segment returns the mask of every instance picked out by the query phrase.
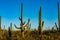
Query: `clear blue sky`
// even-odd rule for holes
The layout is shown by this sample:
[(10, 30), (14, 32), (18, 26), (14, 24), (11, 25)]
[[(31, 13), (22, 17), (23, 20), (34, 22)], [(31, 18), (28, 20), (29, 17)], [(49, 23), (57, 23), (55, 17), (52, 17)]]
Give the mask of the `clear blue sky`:
[(42, 7), (42, 19), (44, 22), (44, 29), (51, 28), (52, 28), (53, 25), (54, 27), (54, 23), (57, 22), (58, 24), (58, 15), (57, 2), (59, 1), (60, 3), (60, 0), (0, 0), (0, 16), (2, 16), (2, 28), (3, 28), (5, 24), (6, 28), (5, 26), (6, 30), (9, 26), (12, 21), (13, 25), (13, 29), (15, 29), (14, 24), (15, 24), (19, 27), (20, 22), (18, 18), (20, 17), (21, 9), (21, 4), (23, 1), (24, 7), (24, 21), (26, 21), (26, 24), (29, 17), (30, 18), (32, 27), (31, 26), (32, 29), (36, 28), (37, 30), (38, 26), (38, 15), (40, 7), (41, 5)]

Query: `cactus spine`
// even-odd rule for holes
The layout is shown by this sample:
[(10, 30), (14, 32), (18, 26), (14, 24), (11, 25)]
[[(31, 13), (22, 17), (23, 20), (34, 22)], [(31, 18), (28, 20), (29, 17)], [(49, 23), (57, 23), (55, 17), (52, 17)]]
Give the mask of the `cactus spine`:
[(58, 4), (58, 20), (59, 30), (60, 32), (60, 13), (59, 2)]
[(39, 24), (38, 31), (39, 29), (39, 34), (42, 34), (42, 29), (44, 24), (44, 20), (42, 23), (42, 8), (40, 6), (39, 15)]

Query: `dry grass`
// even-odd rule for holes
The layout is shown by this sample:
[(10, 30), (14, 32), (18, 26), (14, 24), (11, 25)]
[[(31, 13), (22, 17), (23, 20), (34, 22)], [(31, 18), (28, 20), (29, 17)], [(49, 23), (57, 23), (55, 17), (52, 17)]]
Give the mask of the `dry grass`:
[[(9, 37), (8, 32), (6, 29), (4, 32), (4, 29), (1, 33), (3, 34), (0, 34), (1, 36), (0, 35), (0, 40), (60, 40), (60, 34), (57, 32), (53, 33), (49, 32), (51, 33), (46, 32), (48, 33), (44, 33), (41, 35), (38, 34), (38, 31), (25, 32), (25, 37), (23, 38), (22, 39), (21, 32), (17, 31), (12, 31), (12, 35), (13, 36)], [(9, 39), (10, 38), (12, 39)]]

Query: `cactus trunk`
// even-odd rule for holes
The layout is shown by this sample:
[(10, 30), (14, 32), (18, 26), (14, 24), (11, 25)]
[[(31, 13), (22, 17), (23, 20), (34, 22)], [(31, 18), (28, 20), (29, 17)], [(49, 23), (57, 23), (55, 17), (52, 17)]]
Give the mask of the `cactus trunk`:
[(8, 28), (9, 40), (11, 40), (12, 35), (11, 32), (10, 27)]
[(23, 2), (21, 5), (21, 26), (24, 24), (23, 19)]
[(41, 11), (42, 11), (40, 6), (39, 17), (39, 29), (38, 27), (39, 31), (39, 34), (42, 33), (42, 15)]
[(1, 15), (0, 17), (0, 36), (2, 39), (2, 34), (1, 23)]
[(40, 6), (39, 15), (39, 27), (38, 28), (39, 34), (42, 34), (42, 29), (44, 24), (44, 20), (42, 23), (42, 8)]
[(1, 29), (1, 15), (0, 17), (0, 31)]
[(59, 2), (58, 4), (58, 20), (59, 32), (60, 30), (60, 13)]
[(10, 29), (12, 32), (12, 23), (10, 23)]
[(24, 27), (23, 24), (24, 26), (23, 17), (23, 2), (21, 5), (21, 31), (23, 39), (24, 37)]

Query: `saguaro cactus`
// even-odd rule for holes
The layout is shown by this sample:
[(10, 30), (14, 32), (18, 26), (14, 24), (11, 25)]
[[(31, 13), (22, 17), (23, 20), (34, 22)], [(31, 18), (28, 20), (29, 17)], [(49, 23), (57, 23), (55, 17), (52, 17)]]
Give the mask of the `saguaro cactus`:
[(8, 28), (9, 40), (11, 40), (12, 34), (12, 23), (10, 23), (10, 26)]
[(12, 32), (12, 23), (10, 23), (10, 29)]
[(21, 22), (20, 26), (22, 27), (18, 28), (14, 23), (14, 25), (17, 29), (21, 29), (22, 37), (24, 37), (24, 28), (25, 30), (24, 26), (25, 22), (23, 20), (23, 2), (21, 5), (21, 19), (19, 16), (19, 19)]
[(1, 29), (1, 15), (0, 17), (0, 31)]
[(42, 29), (44, 24), (44, 20), (42, 23), (42, 8), (40, 6), (39, 15), (39, 23), (38, 30), (40, 35), (42, 33)]
[(60, 30), (60, 12), (59, 1), (58, 3), (58, 20), (59, 32)]
[(2, 34), (1, 25), (1, 15), (0, 17), (0, 38), (2, 38)]
[(11, 32), (10, 27), (8, 28), (9, 40), (11, 40), (12, 35)]
[(25, 27), (30, 23), (30, 19), (26, 25), (25, 26), (25, 22), (23, 20), (23, 2), (21, 5), (21, 17), (19, 17), (20, 22), (21, 20), (20, 28), (18, 28), (14, 23), (14, 25), (17, 29), (21, 29), (22, 37), (24, 37), (24, 33)]
[(23, 20), (23, 2), (21, 5), (21, 17), (19, 17), (19, 19), (21, 22), (20, 26), (21, 24), (21, 31), (23, 38), (24, 36), (24, 28), (25, 30), (24, 26), (25, 22)]

